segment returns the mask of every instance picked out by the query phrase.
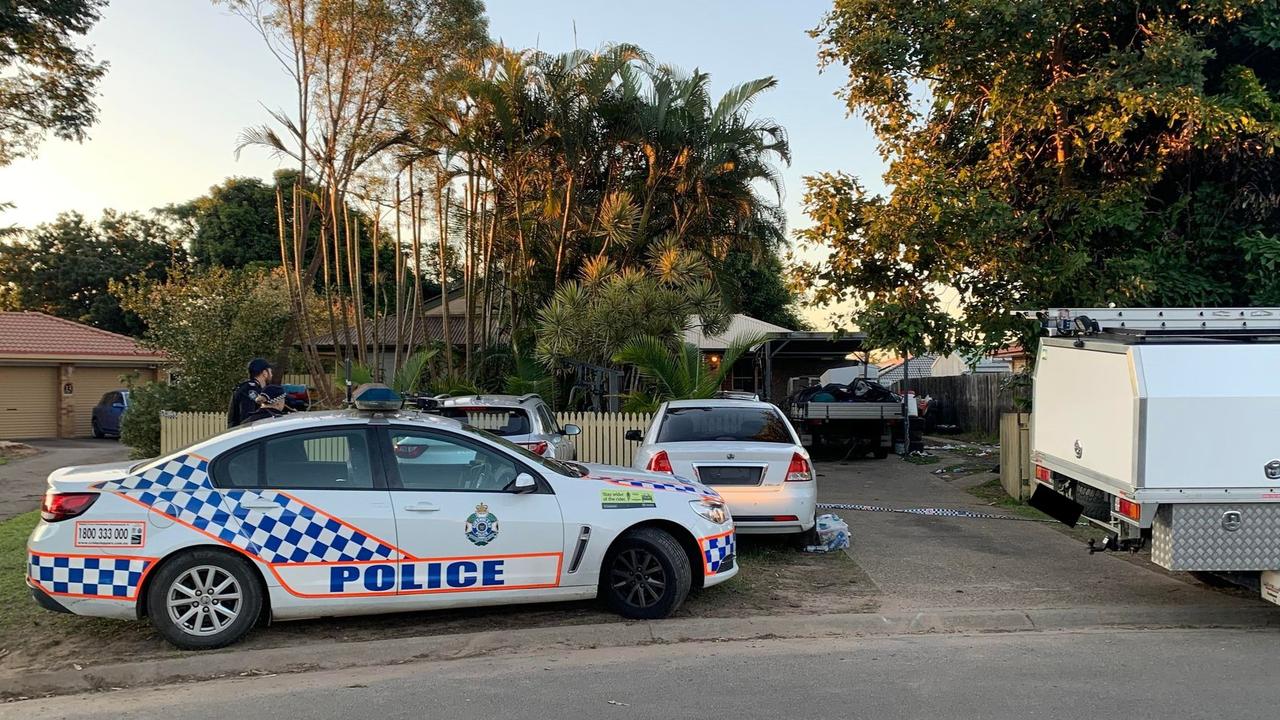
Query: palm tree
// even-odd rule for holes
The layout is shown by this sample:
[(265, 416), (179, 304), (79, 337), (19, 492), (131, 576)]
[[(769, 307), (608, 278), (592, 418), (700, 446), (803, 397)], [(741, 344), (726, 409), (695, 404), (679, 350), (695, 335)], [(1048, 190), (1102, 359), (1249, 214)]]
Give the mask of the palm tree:
[(768, 339), (763, 334), (737, 338), (724, 352), (717, 367), (704, 358), (697, 347), (686, 342), (676, 347), (655, 336), (643, 336), (631, 339), (614, 357), (614, 362), (634, 365), (641, 377), (650, 383), (650, 389), (630, 393), (624, 404), (624, 412), (654, 412), (660, 403), (670, 400), (710, 398), (721, 389), (725, 378), (739, 358)]

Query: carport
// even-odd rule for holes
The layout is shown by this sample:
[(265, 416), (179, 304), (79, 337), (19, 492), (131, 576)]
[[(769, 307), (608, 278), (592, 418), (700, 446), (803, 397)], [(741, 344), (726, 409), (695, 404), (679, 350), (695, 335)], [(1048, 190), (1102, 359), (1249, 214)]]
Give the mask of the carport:
[(783, 402), (788, 395), (788, 382), (791, 378), (820, 376), (825, 371), (852, 360), (860, 361), (865, 368), (869, 362), (870, 348), (866, 346), (866, 335), (858, 332), (818, 332), (795, 331), (773, 334), (756, 352), (756, 363), (762, 372), (757, 391), (761, 398), (777, 404)]

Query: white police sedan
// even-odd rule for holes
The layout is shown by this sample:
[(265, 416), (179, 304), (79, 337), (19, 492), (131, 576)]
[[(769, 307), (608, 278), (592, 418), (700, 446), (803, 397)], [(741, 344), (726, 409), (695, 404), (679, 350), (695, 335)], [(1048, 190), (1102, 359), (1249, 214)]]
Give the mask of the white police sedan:
[[(154, 461), (65, 468), (51, 474), (40, 521), (29, 540), (28, 584), (36, 602), (53, 611), (124, 619), (147, 618), (166, 639), (184, 649), (207, 649), (235, 642), (265, 616), (275, 620), (600, 597), (626, 618), (662, 618), (674, 613), (691, 589), (721, 583), (736, 574), (733, 522), (718, 494), (704, 485), (634, 470), (557, 462), (454, 420), (401, 410), (302, 413), (243, 426)], [(394, 394), (376, 385), (357, 397), (357, 407), (377, 407), (376, 396)]]

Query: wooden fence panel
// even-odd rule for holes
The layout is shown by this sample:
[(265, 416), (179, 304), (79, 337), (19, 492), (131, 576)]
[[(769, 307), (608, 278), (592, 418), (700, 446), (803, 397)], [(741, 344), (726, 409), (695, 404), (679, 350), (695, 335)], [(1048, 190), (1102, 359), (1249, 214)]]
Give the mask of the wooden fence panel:
[(1030, 455), (1030, 434), (1031, 415), (1027, 413), (1006, 413), (1001, 417), (1000, 432), (1000, 474), (1001, 482), (1007, 494), (1021, 502), (1029, 498), (1033, 483)]
[(161, 411), (160, 416), (161, 442), (161, 454), (166, 455), (180, 449), (212, 437), (226, 430), (226, 414), (220, 413), (185, 412), (180, 413)]
[[(615, 413), (570, 412), (556, 414), (561, 426), (572, 423), (579, 426), (583, 432), (575, 438), (578, 460), (585, 462), (629, 466), (633, 460), (637, 444), (626, 440), (625, 432), (632, 429), (646, 430), (652, 418), (648, 413)], [(212, 437), (226, 430), (226, 417), (222, 413), (161, 412), (161, 453), (167, 454)], [(345, 455), (345, 450), (336, 447), (323, 449), (327, 457), (331, 454), (334, 459)]]
[(555, 416), (562, 427), (567, 424), (577, 424), (583, 431), (574, 438), (577, 449), (577, 459), (582, 462), (630, 466), (638, 444), (625, 439), (625, 431), (633, 429), (646, 430), (652, 417), (648, 414), (631, 413), (562, 412)]
[[(994, 436), (1000, 432), (1002, 414), (1015, 411), (1013, 390), (1002, 386), (1009, 375), (999, 374), (974, 373), (966, 375), (908, 379), (905, 383), (905, 388), (914, 390), (918, 397), (931, 396), (932, 401), (926, 417), (926, 432), (931, 431), (938, 425), (953, 425), (963, 432), (979, 432)], [(900, 382), (896, 384), (901, 391), (904, 387), (904, 383)]]

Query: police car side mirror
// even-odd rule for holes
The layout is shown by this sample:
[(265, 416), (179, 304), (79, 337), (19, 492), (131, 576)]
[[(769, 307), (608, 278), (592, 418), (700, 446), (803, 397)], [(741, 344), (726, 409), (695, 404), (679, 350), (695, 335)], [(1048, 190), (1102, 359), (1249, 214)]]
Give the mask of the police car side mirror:
[(534, 492), (537, 488), (537, 484), (533, 476), (528, 473), (519, 473), (516, 477), (513, 483), (515, 493), (520, 494), (525, 494)]
[(634, 442), (643, 442), (643, 435), (642, 431), (635, 429), (626, 431), (624, 436), (626, 440)]

